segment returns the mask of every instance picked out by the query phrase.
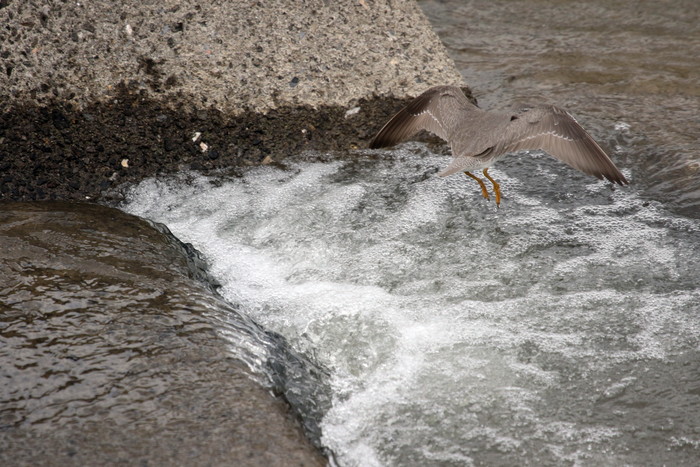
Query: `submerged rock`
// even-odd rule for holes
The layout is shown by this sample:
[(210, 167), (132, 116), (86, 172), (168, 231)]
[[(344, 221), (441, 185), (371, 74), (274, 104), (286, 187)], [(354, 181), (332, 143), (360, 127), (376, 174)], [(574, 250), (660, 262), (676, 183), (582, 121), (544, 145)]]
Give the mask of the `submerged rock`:
[(272, 395), (254, 361), (269, 358), (259, 342), (271, 336), (245, 320), (226, 325), (227, 320), (240, 318), (232, 308), (212, 292), (196, 256), (173, 238), (141, 219), (115, 209), (81, 203), (0, 203), (0, 375), (0, 465), (109, 465), (124, 463), (131, 465), (325, 465), (325, 459), (307, 439), (285, 401)]

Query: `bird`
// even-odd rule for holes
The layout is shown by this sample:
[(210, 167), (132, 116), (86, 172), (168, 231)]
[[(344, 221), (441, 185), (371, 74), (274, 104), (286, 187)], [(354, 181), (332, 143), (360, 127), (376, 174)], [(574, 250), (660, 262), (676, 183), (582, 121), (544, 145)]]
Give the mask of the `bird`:
[(483, 197), (489, 200), (490, 196), (484, 181), (471, 172), (478, 170), (492, 183), (496, 206), (500, 207), (501, 195), (500, 185), (488, 174), (489, 168), (499, 159), (507, 154), (528, 150), (542, 150), (581, 172), (622, 185), (630, 183), (605, 152), (575, 119), (572, 115), (562, 108), (552, 105), (540, 105), (519, 108), (513, 111), (487, 111), (470, 102), (460, 88), (455, 86), (435, 86), (427, 90), (413, 100), (390, 119), (369, 143), (369, 148), (373, 149), (392, 146), (409, 138), (420, 130), (427, 130), (450, 144), (453, 158), (450, 164), (437, 175), (444, 177), (461, 171), (479, 183)]

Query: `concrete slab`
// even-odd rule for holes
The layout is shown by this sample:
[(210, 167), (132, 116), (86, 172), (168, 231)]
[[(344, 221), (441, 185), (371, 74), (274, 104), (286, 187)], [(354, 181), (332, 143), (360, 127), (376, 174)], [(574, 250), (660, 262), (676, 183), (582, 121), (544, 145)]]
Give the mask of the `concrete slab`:
[(116, 99), (120, 83), (140, 92), (142, 97), (162, 101), (178, 109), (214, 108), (228, 115), (249, 111), (262, 112), (285, 105), (306, 106), (348, 106), (363, 98), (388, 95), (403, 97), (416, 94), (432, 84), (462, 84), (461, 78), (415, 2), (398, 0), (286, 1), (185, 2), (181, 0), (83, 1), (5, 0), (6, 6), (0, 10), (0, 54), (3, 68), (0, 78), (0, 101), (4, 110), (18, 103), (52, 104), (57, 100), (82, 108), (97, 101)]
[(0, 182), (0, 199), (100, 199), (110, 187), (164, 171), (217, 169), (273, 161), (306, 150), (345, 150), (363, 146), (381, 124), (409, 98), (436, 84), (463, 84), (462, 79), (416, 3), (402, 0), (285, 1), (185, 2), (181, 0), (72, 1), (4, 0), (0, 1), (0, 168), (5, 176)]

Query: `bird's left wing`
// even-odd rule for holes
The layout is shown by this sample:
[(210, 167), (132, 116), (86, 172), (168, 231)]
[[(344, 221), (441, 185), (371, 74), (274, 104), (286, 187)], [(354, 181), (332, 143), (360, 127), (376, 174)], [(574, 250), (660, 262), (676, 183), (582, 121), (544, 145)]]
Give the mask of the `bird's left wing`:
[(438, 86), (429, 89), (412, 101), (389, 120), (369, 144), (369, 148), (380, 148), (394, 145), (409, 138), (420, 130), (427, 130), (444, 140), (450, 142), (459, 126), (461, 115), (477, 108), (470, 102), (459, 88), (454, 86)]

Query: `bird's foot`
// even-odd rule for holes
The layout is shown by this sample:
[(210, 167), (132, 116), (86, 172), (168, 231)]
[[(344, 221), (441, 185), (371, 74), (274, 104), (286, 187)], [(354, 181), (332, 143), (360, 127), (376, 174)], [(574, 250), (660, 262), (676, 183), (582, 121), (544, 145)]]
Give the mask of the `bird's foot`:
[(494, 189), (495, 199), (497, 206), (498, 208), (500, 204), (501, 196), (500, 186), (488, 173), (488, 168), (485, 168), (483, 171), (484, 176), (492, 183)]
[[(484, 183), (481, 179), (471, 173), (467, 171), (464, 172), (464, 173), (478, 182), (480, 186), (482, 192), (482, 196), (489, 201), (490, 197), (488, 191), (485, 184)], [(500, 197), (499, 200), (500, 202)]]

